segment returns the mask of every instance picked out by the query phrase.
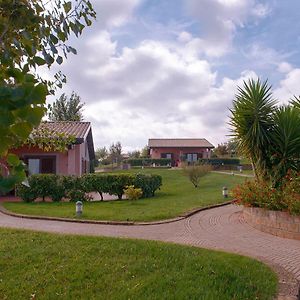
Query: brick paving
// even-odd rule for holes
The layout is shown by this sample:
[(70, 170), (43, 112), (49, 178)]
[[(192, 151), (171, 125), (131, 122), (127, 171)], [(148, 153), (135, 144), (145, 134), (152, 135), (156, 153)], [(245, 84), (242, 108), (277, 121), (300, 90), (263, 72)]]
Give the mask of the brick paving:
[(0, 227), (18, 228), (60, 233), (86, 235), (102, 236), (123, 237), (156, 240), (197, 246), (205, 248), (225, 251), (244, 255), (256, 258), (269, 264), (276, 267), (276, 266), (289, 272), (300, 281), (300, 241), (281, 238), (265, 233), (258, 231), (246, 223), (242, 215), (240, 207), (233, 205), (229, 205), (200, 212), (186, 219), (173, 223), (154, 225), (139, 225), (135, 226), (113, 225), (70, 223), (58, 221), (38, 220), (17, 218), (0, 213)]

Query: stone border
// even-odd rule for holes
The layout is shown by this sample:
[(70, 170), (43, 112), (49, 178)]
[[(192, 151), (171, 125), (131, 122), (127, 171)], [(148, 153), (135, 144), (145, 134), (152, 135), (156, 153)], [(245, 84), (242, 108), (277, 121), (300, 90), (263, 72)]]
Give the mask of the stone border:
[(247, 207), (243, 206), (243, 215), (245, 219), (250, 225), (259, 230), (279, 237), (300, 240), (300, 216), (293, 216), (286, 212), (266, 210), (266, 209), (255, 207)]
[(20, 218), (31, 219), (45, 220), (56, 221), (68, 222), (79, 223), (93, 224), (110, 225), (124, 225), (129, 226), (138, 225), (142, 226), (147, 225), (155, 225), (171, 223), (179, 221), (187, 218), (201, 211), (219, 207), (231, 204), (235, 201), (227, 201), (222, 203), (216, 204), (194, 209), (182, 214), (175, 218), (163, 220), (145, 222), (123, 221), (98, 220), (81, 219), (54, 217), (34, 215), (28, 215), (16, 213), (10, 211), (3, 207), (3, 203), (0, 203), (0, 212), (7, 215)]

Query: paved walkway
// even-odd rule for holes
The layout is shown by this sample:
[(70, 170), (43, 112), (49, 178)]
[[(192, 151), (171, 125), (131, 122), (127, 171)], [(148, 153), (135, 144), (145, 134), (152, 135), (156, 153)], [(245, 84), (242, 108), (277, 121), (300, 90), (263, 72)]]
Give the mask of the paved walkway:
[(176, 222), (167, 224), (138, 226), (110, 225), (86, 224), (62, 222), (58, 221), (35, 220), (18, 218), (10, 216), (0, 213), (0, 226), (5, 227), (29, 229), (42, 231), (73, 234), (102, 236), (125, 237), (164, 241), (197, 246), (205, 248), (222, 250), (254, 257), (273, 265), (283, 268), (294, 275), (300, 281), (300, 241), (285, 239), (267, 234), (259, 231), (253, 228), (246, 223), (242, 216), (240, 207), (233, 205), (229, 205), (200, 212), (186, 219)]

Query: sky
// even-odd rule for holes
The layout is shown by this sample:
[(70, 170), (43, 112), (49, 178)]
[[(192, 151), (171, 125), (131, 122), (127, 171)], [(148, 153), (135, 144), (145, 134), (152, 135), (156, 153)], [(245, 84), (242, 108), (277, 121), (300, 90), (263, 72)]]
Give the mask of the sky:
[[(232, 102), (238, 86), (242, 86), (244, 80), (251, 78), (266, 80), (273, 86), (274, 97), (284, 104), (295, 95), (300, 95), (300, 0), (125, 0), (93, 0), (92, 3), (97, 13), (97, 20), (78, 38), (72, 38), (69, 43), (77, 49), (78, 54), (69, 57), (59, 69), (67, 76), (67, 84), (56, 94), (76, 92), (85, 104), (84, 119), (91, 122), (95, 147), (108, 146), (114, 142), (120, 141), (125, 152), (143, 148), (147, 143), (149, 138), (205, 138), (215, 145), (229, 140), (230, 128), (228, 124)], [(47, 102), (52, 103), (53, 98), (49, 98)]]

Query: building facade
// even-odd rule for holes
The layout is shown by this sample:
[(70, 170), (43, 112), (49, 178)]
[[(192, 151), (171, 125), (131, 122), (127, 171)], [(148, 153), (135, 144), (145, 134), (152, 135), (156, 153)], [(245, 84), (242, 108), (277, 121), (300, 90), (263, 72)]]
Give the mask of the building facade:
[(189, 164), (195, 163), (200, 159), (209, 159), (211, 156), (211, 150), (215, 147), (209, 142), (205, 138), (197, 139), (191, 139), (184, 138), (180, 139), (149, 139), (148, 144), (150, 151), (150, 155), (152, 159), (156, 159), (165, 158), (171, 159), (172, 166), (180, 166), (181, 162), (186, 162)]

